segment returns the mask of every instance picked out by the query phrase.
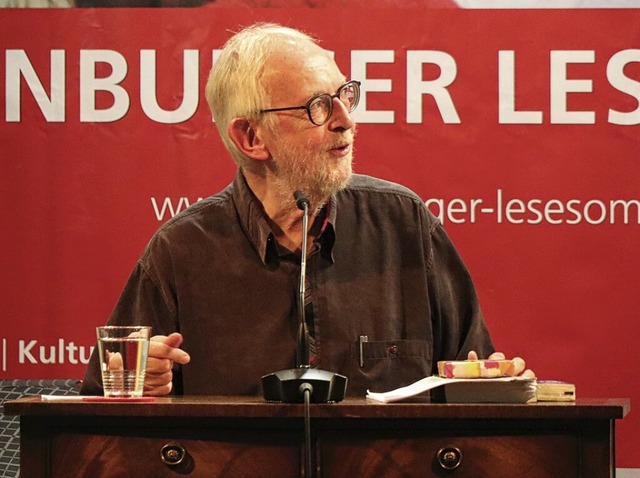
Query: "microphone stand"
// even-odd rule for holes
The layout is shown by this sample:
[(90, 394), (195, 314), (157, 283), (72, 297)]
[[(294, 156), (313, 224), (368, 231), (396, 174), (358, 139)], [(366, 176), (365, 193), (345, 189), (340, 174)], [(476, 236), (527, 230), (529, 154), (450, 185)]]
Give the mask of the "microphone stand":
[(309, 352), (309, 333), (306, 321), (304, 306), (306, 274), (306, 264), (308, 233), (308, 217), (309, 199), (300, 191), (296, 191), (294, 195), (297, 207), (303, 211), (303, 231), (301, 257), (301, 268), (299, 294), (300, 298), (299, 313), (299, 327), (297, 341), (297, 368), (278, 371), (262, 376), (262, 382), (264, 399), (268, 401), (290, 403), (303, 403), (307, 398), (313, 403), (325, 403), (342, 401), (345, 397), (347, 382), (347, 377), (333, 372), (317, 369), (310, 367)]
[(314, 478), (310, 415), (310, 402), (319, 403), (339, 402), (343, 400), (346, 392), (347, 378), (339, 374), (310, 367), (310, 352), (309, 333), (305, 315), (306, 264), (308, 233), (308, 219), (309, 199), (300, 191), (296, 191), (294, 195), (297, 207), (303, 211), (303, 229), (301, 259), (301, 267), (299, 289), (299, 324), (296, 355), (297, 368), (278, 371), (262, 377), (263, 394), (266, 401), (290, 403), (305, 403), (304, 427), (304, 478)]

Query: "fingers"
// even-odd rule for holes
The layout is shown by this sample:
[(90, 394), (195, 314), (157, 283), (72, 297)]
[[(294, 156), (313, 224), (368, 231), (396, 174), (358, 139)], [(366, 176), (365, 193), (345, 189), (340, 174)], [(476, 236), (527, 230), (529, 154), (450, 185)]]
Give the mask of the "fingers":
[(122, 355), (120, 352), (114, 352), (106, 351), (107, 357), (107, 368), (110, 370), (120, 370), (120, 371), (124, 370), (124, 367)]
[[(498, 352), (493, 352), (488, 358), (488, 360), (505, 360), (505, 356), (504, 353)], [(479, 359), (478, 355), (476, 351), (472, 350), (468, 354), (467, 360), (477, 360)]]
[(160, 341), (171, 347), (179, 347), (183, 341), (183, 336), (179, 333), (175, 332), (166, 336), (162, 335), (157, 335), (151, 338), (154, 340)]
[(152, 395), (156, 396), (165, 395), (171, 392), (172, 388), (173, 370), (172, 372), (173, 362), (168, 359), (149, 358), (147, 362), (147, 371), (145, 377), (145, 395)]
[(173, 368), (173, 361), (169, 359), (160, 359), (153, 357), (149, 357), (147, 361), (147, 375), (151, 374), (154, 375), (162, 375), (171, 372)]
[(518, 357), (514, 357), (511, 361), (512, 361), (512, 365), (507, 373), (508, 375), (513, 376), (517, 376), (522, 374), (525, 369), (525, 362), (522, 358)]
[(142, 393), (146, 396), (162, 396), (166, 395), (170, 393), (172, 389), (172, 382), (170, 379), (168, 382), (158, 385), (150, 385), (145, 378), (144, 393)]
[(149, 349), (149, 357), (151, 358), (164, 359), (172, 361), (182, 365), (189, 363), (190, 357), (188, 353), (178, 348), (182, 343), (183, 339), (181, 334), (177, 333), (173, 333), (168, 336), (157, 335), (151, 338)]
[(151, 338), (149, 348), (149, 354), (145, 379), (145, 387), (144, 394), (150, 396), (160, 396), (169, 394), (172, 389), (173, 369), (174, 363), (184, 365), (190, 362), (190, 355), (178, 347), (182, 344), (183, 339), (182, 335), (178, 333), (173, 333), (167, 336), (158, 335)]

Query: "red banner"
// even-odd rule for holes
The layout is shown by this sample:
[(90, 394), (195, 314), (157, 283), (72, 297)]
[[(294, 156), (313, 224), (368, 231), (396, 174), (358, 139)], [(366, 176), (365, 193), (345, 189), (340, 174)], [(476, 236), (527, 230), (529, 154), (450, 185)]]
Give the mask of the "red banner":
[[(635, 343), (638, 332), (640, 182), (640, 10), (594, 10), (316, 9), (205, 9), (3, 10), (0, 18), (1, 72), (2, 82), (0, 144), (2, 163), (2, 243), (0, 262), (4, 275), (1, 345), (3, 378), (81, 378), (94, 340), (94, 327), (106, 320), (133, 265), (152, 233), (164, 220), (230, 183), (235, 169), (215, 132), (202, 92), (215, 52), (234, 31), (257, 20), (275, 21), (308, 30), (333, 52), (345, 75), (362, 81), (363, 96), (357, 112), (356, 171), (403, 183), (416, 191), (442, 220), (471, 270), (496, 347), (510, 356), (522, 355), (541, 378), (574, 381), (578, 396), (640, 397), (634, 383)], [(618, 425), (618, 467), (640, 467), (640, 418), (632, 414)]]

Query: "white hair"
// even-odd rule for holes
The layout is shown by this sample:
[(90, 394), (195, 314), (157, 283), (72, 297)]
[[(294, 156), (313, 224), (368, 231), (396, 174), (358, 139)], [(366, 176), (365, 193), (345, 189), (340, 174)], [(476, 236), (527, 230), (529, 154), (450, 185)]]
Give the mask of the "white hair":
[(257, 120), (261, 109), (265, 108), (266, 92), (260, 80), (268, 57), (274, 53), (302, 43), (317, 44), (316, 40), (301, 31), (272, 23), (257, 23), (235, 34), (227, 41), (210, 72), (205, 91), (207, 101), (221, 138), (233, 158), (240, 168), (247, 167), (249, 159), (240, 152), (230, 139), (227, 129), (233, 118), (242, 117)]

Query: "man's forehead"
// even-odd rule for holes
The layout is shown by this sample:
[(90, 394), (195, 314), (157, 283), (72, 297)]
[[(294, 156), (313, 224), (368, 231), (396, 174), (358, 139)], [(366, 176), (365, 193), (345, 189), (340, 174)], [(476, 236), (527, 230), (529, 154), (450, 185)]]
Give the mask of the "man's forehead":
[(332, 53), (313, 44), (313, 48), (295, 48), (277, 51), (265, 62), (264, 78), (274, 76), (278, 78), (289, 77), (306, 77), (313, 78), (319, 75), (324, 76), (342, 76), (338, 67), (333, 59)]

